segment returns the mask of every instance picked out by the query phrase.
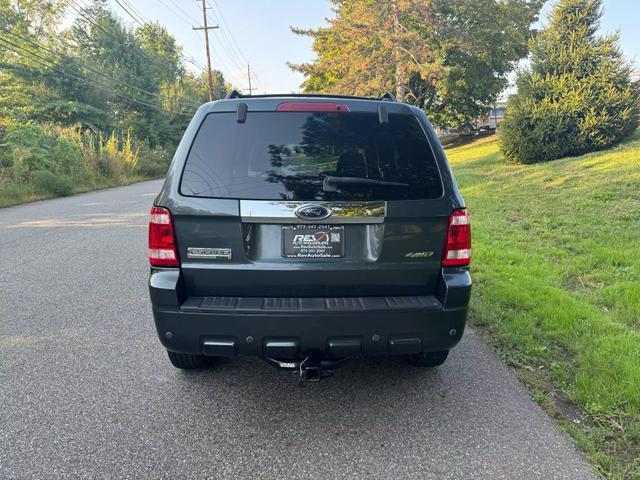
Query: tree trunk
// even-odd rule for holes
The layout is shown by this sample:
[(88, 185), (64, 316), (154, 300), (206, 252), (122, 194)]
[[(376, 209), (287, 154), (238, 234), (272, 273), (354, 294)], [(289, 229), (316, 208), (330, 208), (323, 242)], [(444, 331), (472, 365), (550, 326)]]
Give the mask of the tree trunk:
[(402, 59), (402, 53), (399, 47), (401, 32), (401, 27), (399, 17), (399, 12), (397, 0), (393, 0), (393, 8), (392, 12), (393, 18), (393, 55), (395, 66), (395, 94), (397, 101), (403, 103), (405, 99), (407, 88), (405, 71)]

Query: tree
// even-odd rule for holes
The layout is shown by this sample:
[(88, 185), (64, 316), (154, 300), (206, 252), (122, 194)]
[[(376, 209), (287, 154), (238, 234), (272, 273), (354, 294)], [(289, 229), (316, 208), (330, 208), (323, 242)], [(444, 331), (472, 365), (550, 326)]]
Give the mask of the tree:
[(602, 14), (602, 0), (560, 0), (553, 7), (548, 24), (531, 43), (531, 67), (519, 73), (517, 80), (518, 92), (509, 98), (505, 120), (501, 125), (501, 141), (504, 154), (509, 159), (525, 163), (541, 162), (606, 148), (622, 139), (637, 128), (640, 111), (640, 84), (631, 80), (632, 66), (624, 60), (618, 45), (618, 33), (596, 36)]
[[(158, 24), (145, 24), (133, 31), (125, 26), (109, 8), (106, 0), (92, 0), (86, 5), (66, 10), (69, 0), (0, 0), (0, 117), (20, 123), (53, 124), (88, 130), (109, 136), (114, 132), (128, 132), (148, 145), (171, 148), (176, 145), (196, 108), (207, 100), (207, 86), (200, 73), (188, 72), (182, 62), (181, 48), (165, 28)], [(214, 72), (215, 92), (218, 97), (224, 96), (229, 88), (221, 72)], [(70, 13), (78, 14), (70, 28), (61, 27)]]
[(293, 32), (314, 38), (313, 48), (317, 55), (314, 62), (289, 66), (305, 76), (304, 92), (334, 93), (378, 96), (387, 91), (395, 92), (397, 99), (424, 108), (434, 123), (441, 126), (461, 127), (468, 125), (491, 105), (507, 84), (507, 76), (518, 60), (526, 55), (531, 23), (536, 20), (542, 0), (388, 0), (333, 0), (336, 17), (329, 21), (329, 27), (309, 30), (294, 28)]
[(183, 84), (183, 79), (189, 77), (180, 59), (181, 49), (165, 28), (158, 24), (145, 24), (133, 32), (124, 27), (118, 18), (100, 2), (96, 2), (88, 9), (84, 9), (90, 16), (78, 18), (70, 34), (75, 49), (74, 53), (84, 68), (83, 76), (103, 86), (89, 85), (86, 93), (92, 97), (91, 103), (107, 109), (110, 114), (110, 127), (122, 131), (130, 131), (134, 135), (144, 139), (152, 146), (160, 145), (169, 146), (177, 144), (191, 114), (200, 103), (198, 91), (177, 89), (173, 86)]
[(52, 88), (56, 77), (51, 70), (42, 67), (43, 61), (55, 65), (55, 60), (46, 55), (39, 58), (35, 42), (45, 43), (50, 46), (54, 44), (56, 37), (55, 28), (63, 17), (64, 0), (52, 0), (45, 2), (34, 0), (22, 0), (18, 2), (6, 0), (0, 0), (0, 117), (8, 117), (23, 120), (28, 120), (36, 117), (44, 119), (48, 118), (48, 103), (54, 104), (62, 100), (56, 88)]
[(159, 85), (165, 82), (172, 82), (178, 80), (184, 75), (185, 71), (180, 59), (182, 48), (178, 46), (174, 37), (168, 32), (166, 28), (158, 23), (146, 24), (136, 29), (135, 36), (142, 48), (149, 56), (153, 58), (153, 70), (151, 74), (155, 83)]

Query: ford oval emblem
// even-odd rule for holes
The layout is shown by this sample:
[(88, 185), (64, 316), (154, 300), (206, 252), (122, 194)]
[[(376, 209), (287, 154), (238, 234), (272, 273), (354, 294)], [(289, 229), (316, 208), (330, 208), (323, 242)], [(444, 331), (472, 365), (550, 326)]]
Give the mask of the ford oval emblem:
[(329, 208), (322, 205), (304, 205), (295, 209), (294, 213), (298, 217), (302, 219), (315, 220), (320, 220), (328, 218), (333, 212)]

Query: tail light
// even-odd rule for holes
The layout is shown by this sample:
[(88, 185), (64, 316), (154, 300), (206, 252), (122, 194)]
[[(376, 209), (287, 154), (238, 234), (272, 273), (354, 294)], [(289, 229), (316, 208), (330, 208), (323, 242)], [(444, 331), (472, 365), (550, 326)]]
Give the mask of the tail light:
[(167, 209), (159, 207), (153, 207), (150, 212), (149, 233), (149, 261), (152, 266), (163, 267), (180, 267), (174, 235), (173, 221), (171, 214)]
[(445, 267), (470, 265), (471, 257), (471, 230), (469, 218), (467, 211), (463, 209), (461, 210), (456, 210), (450, 215), (448, 230), (447, 239), (442, 259), (442, 266)]

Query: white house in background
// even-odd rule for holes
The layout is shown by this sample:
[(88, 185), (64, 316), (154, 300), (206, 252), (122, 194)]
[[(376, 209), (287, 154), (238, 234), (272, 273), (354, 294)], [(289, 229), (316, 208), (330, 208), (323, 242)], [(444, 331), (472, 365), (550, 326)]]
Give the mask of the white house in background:
[(504, 118), (507, 103), (506, 99), (501, 101), (497, 101), (487, 114), (477, 118), (475, 124), (475, 129), (479, 131), (482, 130), (496, 130), (498, 126)]

